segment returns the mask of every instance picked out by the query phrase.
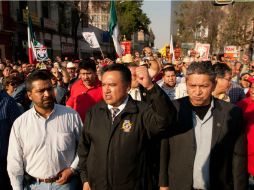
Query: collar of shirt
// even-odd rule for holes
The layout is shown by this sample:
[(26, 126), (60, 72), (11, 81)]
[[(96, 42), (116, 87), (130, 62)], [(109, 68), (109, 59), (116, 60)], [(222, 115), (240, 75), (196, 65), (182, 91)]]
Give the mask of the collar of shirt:
[(176, 83), (174, 87), (169, 87), (164, 83), (163, 79), (159, 80), (157, 83), (161, 88), (165, 87), (163, 88), (173, 89), (177, 87), (181, 82), (181, 81), (176, 80)]
[(196, 112), (193, 112), (196, 119), (199, 119), (197, 120), (201, 121), (202, 124), (206, 122), (208, 119), (209, 121), (209, 119), (212, 115), (213, 114), (212, 110), (214, 109), (214, 98), (212, 97), (210, 108), (208, 110), (204, 118), (202, 119), (204, 120), (200, 120), (199, 117), (194, 113)]
[(170, 87), (168, 86), (164, 83), (163, 82), (162, 88), (166, 89), (167, 90), (174, 90), (177, 85), (177, 83), (174, 87)]
[(139, 88), (138, 87), (136, 88), (131, 88), (128, 93), (130, 96), (131, 94), (131, 97), (135, 100), (141, 101), (141, 93)]
[(164, 82), (163, 79), (160, 79), (160, 80), (156, 82), (161, 88)]
[[(34, 114), (39, 118), (45, 118), (41, 115), (39, 115), (41, 114), (37, 112), (34, 105), (33, 104), (32, 110), (33, 114)], [(52, 111), (47, 118), (44, 119), (48, 119), (54, 112), (55, 114), (56, 108), (55, 104), (54, 103), (54, 107)]]
[(212, 93), (213, 96), (218, 99), (223, 100), (227, 102), (230, 102), (230, 98), (226, 93), (222, 93), (217, 95), (215, 95)]
[[(119, 110), (119, 111), (116, 115), (116, 117), (119, 113), (123, 112), (122, 111), (125, 107), (126, 106), (129, 99), (129, 96), (127, 96), (127, 97), (121, 105), (117, 107)], [(114, 107), (111, 105), (107, 105), (109, 110), (112, 110), (110, 109)]]
[(244, 88), (245, 95), (249, 90), (249, 88)]
[(87, 90), (95, 88), (101, 86), (101, 82), (97, 79), (96, 80), (94, 86), (93, 86), (90, 88), (88, 88), (86, 87), (81, 79), (79, 79), (78, 83), (79, 81), (79, 85), (84, 86)]
[(138, 89), (139, 88), (131, 88), (128, 93), (129, 93)]

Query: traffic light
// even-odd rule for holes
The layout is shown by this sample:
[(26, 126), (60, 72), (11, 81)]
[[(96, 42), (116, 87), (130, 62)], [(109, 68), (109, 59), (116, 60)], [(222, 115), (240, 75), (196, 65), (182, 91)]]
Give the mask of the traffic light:
[(224, 5), (231, 4), (235, 1), (233, 0), (215, 0), (215, 4), (220, 5)]

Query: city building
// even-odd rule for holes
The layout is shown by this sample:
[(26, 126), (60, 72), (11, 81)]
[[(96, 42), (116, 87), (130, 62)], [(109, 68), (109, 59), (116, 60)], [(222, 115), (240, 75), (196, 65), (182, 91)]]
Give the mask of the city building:
[(132, 36), (131, 45), (132, 43), (132, 49), (133, 51), (137, 51), (142, 52), (143, 48), (148, 46), (150, 47), (154, 47), (154, 43), (155, 37), (153, 32), (151, 28), (150, 27), (148, 32), (145, 32), (142, 30), (139, 31), (134, 33)]
[(84, 40), (82, 36), (82, 32), (87, 31), (94, 31), (97, 37), (103, 51), (108, 55), (112, 50), (112, 45), (110, 42), (109, 36), (106, 32), (108, 26), (106, 24), (108, 20), (106, 12), (110, 12), (108, 8), (104, 8), (104, 13), (101, 13), (100, 17), (104, 22), (94, 24), (90, 22), (89, 18), (93, 18), (96, 14), (88, 15), (88, 1), (11, 1), (0, 1), (0, 57), (15, 60), (21, 59), (22, 60), (27, 60), (27, 27), (28, 11), (26, 10), (27, 6), (31, 17), (36, 40), (45, 45), (48, 49), (48, 54), (51, 59), (58, 55), (65, 57), (69, 57), (74, 58), (76, 48), (77, 54), (80, 58), (87, 56), (91, 56), (91, 54), (100, 52), (100, 49), (91, 49), (87, 43)]
[(89, 23), (89, 24), (98, 28), (102, 30), (107, 31), (109, 27), (108, 28), (109, 21), (109, 17), (110, 1), (95, 1), (89, 0), (88, 5)]
[[(186, 50), (195, 47), (196, 42), (203, 43), (208, 43), (211, 45), (210, 52), (212, 54), (223, 54), (225, 46), (236, 46), (240, 54), (239, 59), (242, 54), (250, 54), (254, 59), (254, 39), (253, 10), (253, 3), (240, 1), (228, 0), (198, 1), (196, 0), (191, 2), (181, 1), (171, 1), (171, 17), (170, 22), (171, 30), (170, 30), (174, 40), (181, 42), (181, 47)], [(202, 7), (207, 8), (206, 4), (210, 6), (209, 12), (218, 17), (214, 17), (208, 14), (203, 14), (201, 17), (202, 11)], [(197, 9), (198, 15), (191, 17), (188, 13), (195, 15), (195, 7), (199, 7)], [(189, 6), (189, 13), (186, 6)], [(185, 6), (186, 14), (183, 11)], [(186, 15), (185, 20), (181, 20)], [(192, 18), (188, 22), (187, 18)], [(194, 7), (190, 7), (192, 3)], [(184, 5), (183, 9), (180, 5)]]

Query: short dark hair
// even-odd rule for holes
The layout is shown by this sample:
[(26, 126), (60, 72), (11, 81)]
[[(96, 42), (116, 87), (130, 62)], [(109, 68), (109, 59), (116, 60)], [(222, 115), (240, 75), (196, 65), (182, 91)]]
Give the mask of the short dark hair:
[(164, 64), (163, 65), (163, 69), (169, 67), (173, 67), (175, 66), (171, 63), (166, 63)]
[(5, 90), (6, 88), (9, 84), (14, 85), (14, 84), (17, 85), (21, 82), (20, 81), (19, 77), (13, 76), (9, 76), (5, 78), (3, 78), (2, 84)]
[(49, 71), (45, 70), (36, 70), (34, 71), (28, 76), (26, 81), (25, 82), (26, 89), (27, 91), (31, 91), (32, 89), (32, 84), (34, 81), (43, 80), (43, 81), (50, 80), (52, 75)]
[(241, 64), (241, 69), (243, 66), (242, 62), (238, 61), (236, 61), (234, 65), (238, 64), (237, 63)]
[(164, 76), (166, 72), (171, 71), (172, 71), (176, 74), (175, 68), (173, 66), (169, 66), (167, 67), (163, 69), (162, 68), (162, 72), (163, 76)]
[(187, 79), (189, 75), (196, 74), (202, 74), (207, 75), (209, 76), (211, 81), (214, 83), (215, 83), (215, 76), (216, 76), (213, 68), (211, 63), (209, 62), (194, 62), (187, 68), (186, 75)]
[(217, 63), (213, 65), (213, 68), (216, 75), (216, 77), (225, 77), (226, 72), (227, 73), (231, 73), (231, 69), (227, 64), (223, 63)]
[(242, 77), (246, 75), (251, 76), (250, 73), (246, 72), (242, 73), (240, 76), (240, 80), (241, 80), (244, 78)]
[(96, 72), (96, 65), (95, 61), (89, 58), (84, 59), (82, 62), (79, 63), (78, 72), (82, 69), (86, 70), (90, 70), (89, 69), (95, 72)]
[(112, 65), (108, 65), (102, 68), (101, 76), (102, 75), (103, 77), (103, 74), (107, 73), (105, 72), (114, 71), (119, 71), (121, 73), (123, 81), (128, 84), (132, 83), (131, 82), (131, 72), (128, 67), (122, 64), (110, 64)]

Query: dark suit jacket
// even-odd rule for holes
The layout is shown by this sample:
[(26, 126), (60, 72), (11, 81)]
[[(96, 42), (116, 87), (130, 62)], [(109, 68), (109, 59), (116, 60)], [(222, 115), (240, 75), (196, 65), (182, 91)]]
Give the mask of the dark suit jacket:
[(153, 88), (146, 92), (146, 96), (147, 102), (134, 101), (130, 96), (124, 109), (117, 115), (112, 123), (111, 114), (106, 103), (102, 101), (98, 103), (87, 112), (84, 126), (79, 143), (78, 150), (79, 162), (79, 166), (82, 182), (89, 182), (90, 186), (92, 190), (147, 190), (151, 188), (150, 175), (148, 159), (148, 148), (150, 139), (162, 136), (168, 129), (173, 120), (175, 113), (175, 109), (172, 103), (167, 96), (156, 83)]
[[(242, 113), (240, 109), (232, 104), (216, 99), (214, 99), (213, 120), (213, 126), (210, 159), (210, 190), (246, 190), (248, 185), (247, 168), (246, 138), (245, 138)], [(195, 134), (193, 125), (192, 116), (191, 104), (188, 96), (174, 101), (177, 112), (177, 117), (173, 127), (171, 129), (169, 138), (163, 140), (161, 148), (160, 179), (159, 186), (169, 186), (170, 190), (191, 190), (193, 183), (193, 169), (196, 150)]]

